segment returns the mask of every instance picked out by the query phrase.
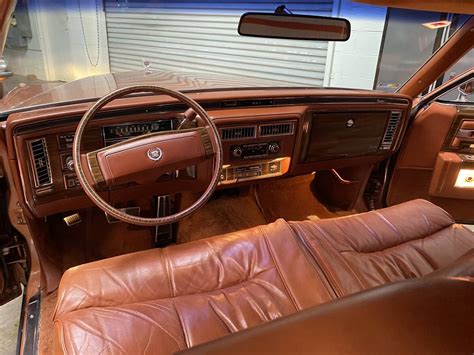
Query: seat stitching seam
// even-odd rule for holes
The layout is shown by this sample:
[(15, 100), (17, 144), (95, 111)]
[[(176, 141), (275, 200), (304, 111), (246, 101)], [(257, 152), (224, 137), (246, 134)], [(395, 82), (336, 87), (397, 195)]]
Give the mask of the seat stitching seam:
[(175, 303), (173, 299), (170, 299), (170, 302), (178, 317), (179, 322), (183, 333), (183, 335), (186, 345), (187, 348), (190, 348), (190, 341), (188, 338), (188, 334), (185, 327), (184, 322), (180, 313), (178, 310), (178, 308)]
[[(347, 261), (333, 244), (327, 233), (324, 229), (317, 225), (314, 226), (322, 233), (323, 238), (322, 238), (324, 242), (330, 245), (330, 247), (340, 255), (342, 263), (347, 267), (347, 269), (354, 277), (359, 283), (359, 284), (363, 289), (367, 288), (364, 282), (360, 278), (354, 269)], [(346, 294), (345, 290), (342, 286), (337, 278), (332, 271), (331, 267), (328, 266), (326, 261), (320, 254), (316, 247), (315, 249), (318, 251), (313, 252), (318, 255), (317, 259), (321, 261), (321, 265), (331, 277), (332, 280), (336, 283), (335, 287), (339, 289), (341, 295)], [(302, 237), (305, 238), (304, 234)]]
[[(332, 286), (337, 289), (340, 296), (347, 294), (344, 287), (343, 288), (338, 278), (333, 272), (331, 267), (329, 267), (324, 257), (322, 257), (317, 246), (313, 249), (315, 250), (311, 249), (312, 254), (313, 254), (315, 259), (320, 261), (321, 268), (328, 278), (333, 281), (334, 284)], [(340, 255), (341, 263), (345, 265), (347, 269), (354, 277), (358, 282), (360, 287), (364, 289), (365, 285), (355, 271), (346, 260), (328, 237), (327, 233), (319, 226), (315, 225), (318, 231), (322, 232), (322, 236), (319, 247), (322, 247), (321, 243), (329, 244), (327, 245)], [(301, 236), (302, 238), (307, 239), (303, 232)]]
[(363, 290), (370, 288), (371, 287), (364, 282), (363, 283), (361, 276), (363, 275), (358, 274), (355, 268), (352, 267), (347, 260), (342, 254), (343, 253), (339, 253), (343, 263), (347, 266), (348, 270), (353, 274), (356, 279), (360, 284), (361, 285)]
[[(331, 285), (339, 296), (340, 297), (346, 294), (342, 286), (336, 277), (319, 252), (318, 247), (315, 246), (314, 248), (310, 248), (310, 252), (313, 256), (314, 259), (318, 261), (323, 272), (328, 279)], [(329, 244), (330, 247), (334, 249), (335, 252), (338, 252), (336, 248), (329, 242), (325, 236), (325, 232), (318, 226), (316, 226), (319, 231), (323, 233), (323, 237), (321, 241), (322, 242)], [(311, 245), (311, 243), (302, 232), (301, 238)], [(349, 268), (350, 272), (352, 270)], [(358, 279), (355, 274), (356, 279)], [(321, 245), (318, 246), (321, 247)]]
[(421, 258), (425, 260), (425, 262), (434, 270), (438, 270), (432, 262), (424, 252), (422, 249), (417, 246), (414, 246), (414, 250), (416, 250), (421, 257)]
[(63, 329), (63, 325), (61, 320), (55, 320), (55, 324), (57, 323), (59, 330), (60, 333), (59, 336), (61, 347), (64, 353), (67, 354), (68, 352), (66, 348), (66, 343), (64, 337), (65, 337)]
[(273, 262), (283, 284), (286, 290), (288, 295), (296, 310), (298, 311), (302, 309), (303, 308), (299, 306), (294, 298), (294, 296), (290, 290), (284, 277), (273, 254), (273, 251), (269, 241), (268, 241), (266, 232), (261, 226), (258, 227), (262, 234), (266, 245)]
[(216, 307), (212, 301), (212, 299), (208, 299), (208, 303), (210, 307), (214, 313), (224, 326), (226, 327), (230, 334), (234, 333), (227, 323), (221, 318), (218, 312), (215, 308)]
[(446, 229), (450, 228), (452, 225), (449, 226), (444, 228), (437, 231), (432, 234), (418, 238), (409, 240), (407, 241), (381, 249), (372, 251), (359, 251), (354, 249), (344, 250), (339, 251), (339, 253), (346, 253), (367, 254), (371, 254), (382, 253), (387, 251), (391, 249), (393, 249), (404, 246), (404, 245), (416, 243), (416, 242), (426, 240), (424, 239), (432, 238), (437, 234), (441, 232)]
[(294, 226), (291, 222), (289, 225), (293, 232), (293, 236), (297, 242), (298, 247), (302, 250), (304, 256), (307, 261), (312, 267), (314, 269), (315, 273), (318, 278), (332, 293), (333, 298), (338, 298), (338, 292), (334, 289), (334, 285), (332, 285), (327, 275), (319, 264), (312, 252), (308, 246), (306, 240), (300, 234), (298, 230), (301, 228), (295, 224)]
[(171, 278), (170, 271), (169, 258), (167, 254), (167, 248), (163, 249), (161, 254), (165, 265), (166, 274), (168, 281), (168, 285), (170, 293), (171, 298), (175, 297), (173, 289), (173, 283)]
[[(358, 251), (356, 252), (363, 253), (371, 253), (388, 249), (407, 243), (414, 242), (423, 239), (427, 237), (426, 235), (422, 235), (420, 236), (415, 236), (413, 239), (409, 239), (402, 242), (382, 249), (371, 251)], [(384, 214), (377, 211), (372, 211), (368, 213), (372, 213), (379, 218), (384, 221), (385, 224), (389, 226), (390, 230), (395, 233), (397, 234), (401, 233), (399, 231), (391, 221), (387, 218)], [(455, 223), (450, 223), (450, 224), (438, 227), (432, 231), (430, 231), (430, 235), (428, 235), (428, 237), (432, 235), (436, 234), (448, 228), (452, 227)]]
[[(318, 230), (323, 233), (322, 241), (328, 244), (334, 251), (340, 255), (341, 262), (345, 265), (347, 269), (354, 277), (358, 282), (362, 289), (367, 289), (367, 287), (361, 279), (354, 269), (348, 262), (342, 254), (334, 245), (328, 237), (326, 232), (319, 226), (316, 226)], [(339, 290), (341, 295), (347, 294), (346, 290), (342, 286), (338, 279), (332, 271), (331, 267), (328, 266), (326, 261), (319, 252), (318, 248), (315, 248), (314, 254), (315, 252), (320, 260), (322, 266), (331, 277), (331, 279), (335, 282), (337, 287)], [(305, 238), (304, 234), (302, 237)]]

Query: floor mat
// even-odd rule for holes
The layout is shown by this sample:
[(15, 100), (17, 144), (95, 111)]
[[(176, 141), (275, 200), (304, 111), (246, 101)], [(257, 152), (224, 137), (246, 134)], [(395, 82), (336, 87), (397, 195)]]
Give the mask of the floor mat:
[(272, 222), (279, 218), (283, 218), (289, 221), (303, 220), (310, 216), (321, 218), (331, 218), (340, 216), (342, 213), (330, 212), (324, 205), (318, 201), (311, 190), (311, 184), (314, 177), (311, 173), (310, 175), (299, 176), (295, 177), (261, 183), (256, 187), (256, 193), (263, 212), (268, 222)]
[[(212, 199), (208, 202), (194, 214), (180, 221), (177, 238), (177, 243), (183, 243), (232, 232), (253, 227), (267, 223), (257, 204), (252, 190), (243, 195), (233, 196), (223, 195)], [(188, 194), (182, 196), (182, 205), (186, 206), (194, 201), (195, 196)]]

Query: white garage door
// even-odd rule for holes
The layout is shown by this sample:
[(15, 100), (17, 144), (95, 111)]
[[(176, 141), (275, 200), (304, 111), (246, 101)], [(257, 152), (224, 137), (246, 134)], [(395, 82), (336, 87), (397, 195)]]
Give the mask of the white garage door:
[(261, 11), (270, 12), (283, 3), (293, 12), (299, 14), (311, 14), (331, 16), (333, 9), (333, 1), (310, 0), (294, 1), (241, 0), (237, 2), (229, 0), (204, 0), (200, 1), (172, 0), (105, 0), (107, 31), (111, 71), (139, 70), (143, 68), (143, 59), (149, 59), (152, 63), (152, 68), (201, 71), (287, 81), (297, 84), (322, 86), (327, 54), (327, 42), (255, 38), (239, 36), (237, 32), (238, 21), (241, 14), (248, 11)]

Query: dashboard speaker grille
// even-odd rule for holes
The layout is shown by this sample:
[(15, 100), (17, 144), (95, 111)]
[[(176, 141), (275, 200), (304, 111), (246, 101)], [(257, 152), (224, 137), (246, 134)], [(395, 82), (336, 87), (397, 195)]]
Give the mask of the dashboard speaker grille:
[(294, 123), (292, 122), (286, 122), (284, 123), (280, 123), (264, 125), (260, 125), (259, 128), (259, 135), (262, 137), (266, 136), (270, 136), (289, 135), (294, 133)]
[(392, 111), (390, 115), (390, 116), (384, 136), (381, 144), (380, 148), (384, 150), (388, 150), (391, 149), (393, 141), (399, 125), (402, 113), (401, 111)]
[(45, 186), (52, 184), (52, 178), (50, 162), (49, 158), (45, 139), (43, 138), (29, 141), (28, 144), (31, 156), (35, 183), (35, 187), (37, 188)]
[(220, 129), (221, 135), (222, 140), (233, 140), (237, 139), (254, 138), (256, 137), (256, 127), (254, 126), (248, 126), (244, 127), (232, 127), (224, 128)]

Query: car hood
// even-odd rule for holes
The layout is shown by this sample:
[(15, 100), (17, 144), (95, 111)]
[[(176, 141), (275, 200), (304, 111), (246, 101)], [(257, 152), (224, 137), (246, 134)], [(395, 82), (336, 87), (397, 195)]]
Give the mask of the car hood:
[(83, 78), (68, 83), (50, 82), (26, 85), (21, 84), (4, 96), (0, 103), (0, 112), (4, 112), (38, 106), (60, 103), (86, 101), (99, 98), (117, 89), (135, 85), (155, 85), (183, 92), (210, 90), (275, 87), (295, 87), (299, 84), (276, 80), (259, 79), (228, 75), (219, 75), (208, 73), (176, 72), (161, 70), (153, 70), (150, 74), (143, 71), (134, 71), (97, 75)]

